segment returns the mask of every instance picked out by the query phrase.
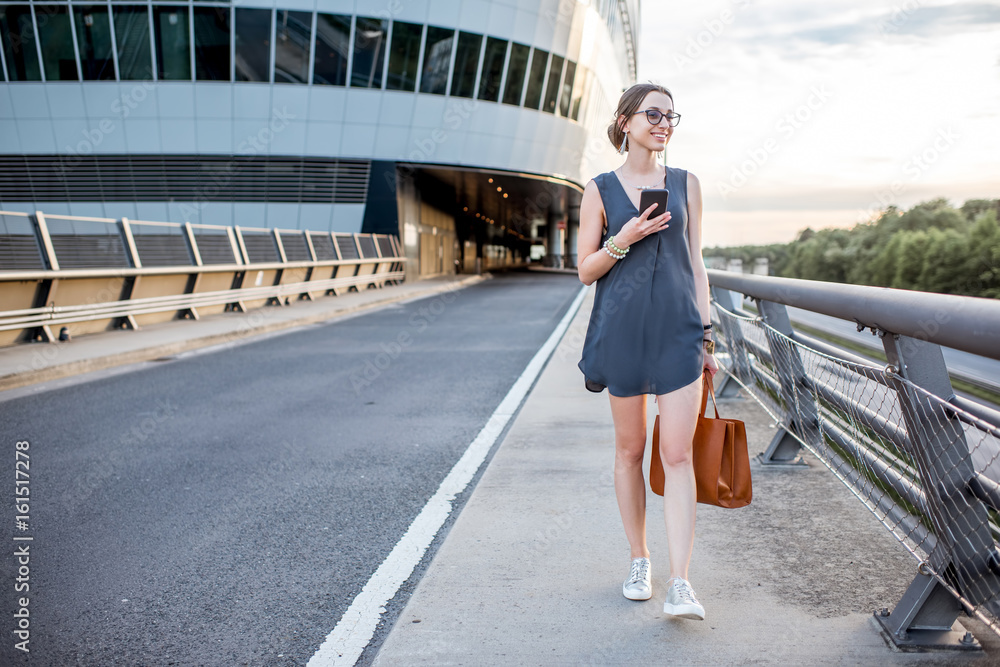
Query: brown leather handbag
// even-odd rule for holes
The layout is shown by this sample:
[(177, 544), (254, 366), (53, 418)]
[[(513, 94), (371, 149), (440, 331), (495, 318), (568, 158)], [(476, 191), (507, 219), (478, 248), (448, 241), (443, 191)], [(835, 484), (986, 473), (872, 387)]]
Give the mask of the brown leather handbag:
[[(697, 502), (727, 508), (739, 508), (750, 504), (752, 497), (752, 485), (745, 425), (740, 420), (720, 418), (715, 398), (711, 373), (706, 370), (703, 376), (703, 397), (693, 441), (693, 461), (697, 491)], [(659, 415), (654, 422), (649, 480), (652, 491), (662, 497), (664, 488), (664, 474), (659, 451)], [(704, 416), (709, 395), (716, 413), (714, 418)]]

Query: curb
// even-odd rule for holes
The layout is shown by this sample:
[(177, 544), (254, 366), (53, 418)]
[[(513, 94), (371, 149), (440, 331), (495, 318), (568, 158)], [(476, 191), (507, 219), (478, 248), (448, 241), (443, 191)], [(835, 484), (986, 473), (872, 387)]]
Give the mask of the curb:
[(379, 298), (368, 303), (348, 307), (330, 312), (319, 313), (286, 321), (266, 323), (258, 326), (171, 343), (158, 345), (123, 353), (113, 354), (56, 365), (40, 369), (10, 374), (0, 377), (0, 391), (17, 388), (76, 375), (154, 359), (192, 350), (246, 339), (265, 334), (319, 322), (337, 319), (344, 316), (378, 308), (399, 301), (424, 297), (465, 288), (492, 277), (489, 273), (469, 277), (450, 284)]

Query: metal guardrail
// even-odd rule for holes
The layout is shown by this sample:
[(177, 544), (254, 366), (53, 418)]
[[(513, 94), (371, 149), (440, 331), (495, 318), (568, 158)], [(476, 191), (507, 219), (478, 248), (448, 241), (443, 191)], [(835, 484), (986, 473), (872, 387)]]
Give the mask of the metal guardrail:
[(400, 280), (404, 277), (401, 271), (376, 274), (367, 274), (334, 279), (292, 283), (241, 289), (237, 292), (228, 290), (160, 297), (144, 298), (70, 306), (49, 306), (40, 308), (0, 312), (0, 331), (59, 325), (70, 323), (96, 320), (133, 317), (138, 315), (174, 311), (189, 311), (198, 307), (225, 304), (237, 305), (243, 301), (265, 298), (282, 302), (284, 297), (295, 296), (314, 291), (328, 291), (336, 288), (366, 286), (376, 281)]
[[(885, 609), (875, 615), (886, 635), (900, 648), (913, 650), (931, 648), (978, 649), (978, 642), (957, 622), (960, 613), (975, 615), (1000, 634), (1000, 412), (954, 394), (941, 350), (942, 345), (993, 358), (1000, 358), (1000, 301), (831, 283), (752, 276), (709, 270), (714, 309), (727, 377), (718, 390), (724, 394), (738, 383), (769, 412), (781, 428), (758, 460), (765, 465), (803, 465), (799, 453), (804, 446), (834, 472), (919, 561), (917, 576), (892, 611)], [(814, 311), (873, 328), (880, 337), (889, 363), (885, 368), (793, 330), (785, 306)], [(738, 293), (754, 300), (760, 315), (743, 310)]]
[[(281, 304), (292, 298), (312, 298), (312, 293), (364, 288), (403, 280), (405, 260), (394, 236), (201, 225), (58, 216), (0, 211), (0, 286), (36, 282), (38, 287), (33, 300), (48, 305), (0, 311), (0, 332), (24, 330), (29, 339), (37, 334), (52, 342), (56, 338), (50, 327), (72, 323), (107, 320), (137, 329), (136, 316), (173, 311), (197, 319), (199, 307), (224, 305), (227, 309), (246, 310), (245, 302), (257, 300)], [(97, 295), (87, 303), (58, 303), (56, 286), (61, 282), (115, 277), (124, 280), (117, 300), (108, 300), (108, 294)], [(188, 277), (184, 293), (140, 298), (132, 295), (137, 280), (179, 275)], [(200, 278), (207, 274), (232, 274), (230, 289), (196, 292)], [(270, 285), (243, 286), (249, 272), (273, 272)], [(53, 222), (63, 226), (58, 235), (52, 230)], [(289, 275), (295, 282), (283, 282), (288, 271), (297, 271)]]

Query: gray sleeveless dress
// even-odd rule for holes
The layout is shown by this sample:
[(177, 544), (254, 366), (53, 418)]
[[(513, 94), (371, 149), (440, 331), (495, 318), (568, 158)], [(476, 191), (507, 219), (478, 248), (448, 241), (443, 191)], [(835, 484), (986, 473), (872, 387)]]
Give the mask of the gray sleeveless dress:
[[(666, 167), (666, 187), (669, 191), (668, 209), (672, 215), (668, 227), (633, 244), (625, 258), (617, 261), (609, 272), (597, 280), (595, 299), (579, 367), (584, 374), (587, 389), (600, 393), (606, 387), (612, 395), (622, 397), (646, 394), (665, 394), (690, 384), (701, 376), (703, 365), (703, 326), (697, 300), (688, 244), (687, 174), (685, 170)], [(602, 242), (619, 231), (628, 220), (640, 214), (626, 193), (615, 173), (607, 172), (594, 178), (604, 205), (608, 228), (602, 238)]]

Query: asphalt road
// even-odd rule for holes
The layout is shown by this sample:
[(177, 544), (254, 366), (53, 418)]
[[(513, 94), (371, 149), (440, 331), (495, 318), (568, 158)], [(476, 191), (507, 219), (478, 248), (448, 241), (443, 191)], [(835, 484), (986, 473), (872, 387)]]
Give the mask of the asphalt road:
[[(8, 462), (2, 494), (7, 545), (0, 560), (3, 620), (0, 624), (0, 664), (67, 665), (302, 665), (311, 657), (555, 327), (581, 286), (574, 275), (511, 273), (456, 292), (395, 305), (346, 320), (309, 326), (225, 350), (187, 354), (126, 373), (100, 374), (70, 386), (0, 402), (3, 455)], [(18, 565), (13, 551), (26, 543), (13, 542), (16, 444), (30, 442), (30, 655), (15, 649)], [(392, 620), (406, 601), (397, 595), (385, 615)]]

